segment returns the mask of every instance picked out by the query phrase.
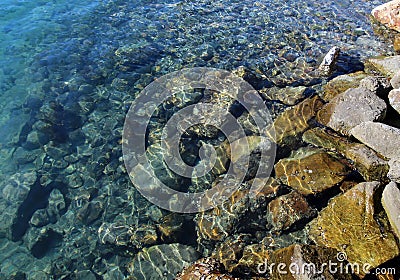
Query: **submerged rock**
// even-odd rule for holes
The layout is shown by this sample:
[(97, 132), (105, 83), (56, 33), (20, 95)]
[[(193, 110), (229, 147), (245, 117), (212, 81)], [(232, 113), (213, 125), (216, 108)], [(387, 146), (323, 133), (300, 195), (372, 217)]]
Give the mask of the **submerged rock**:
[(278, 100), (287, 105), (288, 105), (292, 106), (298, 103), (307, 97), (307, 87), (303, 86), (299, 86), (297, 87), (293, 87), (277, 88), (279, 87), (266, 88), (262, 89), (259, 91), (263, 97), (263, 98), (271, 100)]
[(398, 238), (400, 238), (400, 191), (397, 185), (393, 182), (390, 182), (385, 188), (382, 195), (382, 204), (388, 217), (391, 226)]
[(300, 149), (293, 157), (280, 160), (275, 166), (276, 177), (281, 179), (286, 184), (298, 191), (304, 195), (309, 195), (319, 193), (336, 185), (344, 180), (349, 171), (345, 165), (322, 150), (316, 149)]
[(175, 280), (198, 280), (202, 279), (215, 280), (239, 280), (239, 278), (235, 278), (226, 273), (224, 273), (224, 269), (221, 263), (216, 260), (212, 258), (204, 258), (199, 260), (198, 260), (193, 264), (189, 266), (182, 271), (176, 276)]
[(199, 258), (199, 254), (192, 247), (175, 243), (169, 244), (158, 245), (147, 248), (145, 248), (136, 255), (131, 263), (129, 263), (127, 269), (130, 275), (134, 277), (138, 280), (153, 279), (165, 279), (170, 280), (174, 279), (178, 272), (182, 271), (184, 267), (188, 267), (193, 262)]
[[(346, 253), (349, 263), (370, 264), (370, 270), (399, 255), (400, 252), (395, 238), (384, 221), (379, 223), (375, 220), (377, 214), (375, 209), (374, 194), (379, 182), (365, 182), (357, 185), (345, 193), (330, 200), (327, 207), (320, 212), (318, 217), (310, 223), (310, 237), (318, 245), (337, 249), (339, 251)], [(360, 271), (359, 275), (365, 275), (366, 271)]]
[(377, 153), (363, 144), (355, 143), (331, 131), (321, 128), (314, 128), (307, 131), (303, 134), (303, 141), (304, 141), (313, 145), (330, 150), (334, 150), (344, 156), (351, 161), (356, 169), (367, 181), (376, 180), (385, 180), (388, 170), (388, 162), (377, 155)]
[(274, 141), (281, 146), (287, 146), (289, 147), (294, 145), (303, 132), (309, 128), (308, 122), (315, 116), (317, 112), (323, 105), (323, 101), (317, 96), (310, 98), (305, 100), (293, 107), (285, 111), (280, 115), (276, 119), (273, 124), (268, 130), (269, 134)]
[(400, 10), (400, 0), (393, 0), (379, 6), (373, 9), (371, 13), (376, 20), (390, 28), (399, 32), (400, 32), (400, 16), (399, 18)]
[(400, 143), (400, 129), (389, 126), (385, 124), (373, 122), (365, 122), (358, 125), (351, 130), (351, 134), (361, 142), (373, 149), (383, 156), (389, 159), (396, 158), (400, 158), (400, 152), (398, 147), (398, 143)]
[(291, 193), (281, 196), (272, 201), (268, 205), (268, 219), (273, 226), (273, 229), (278, 232), (290, 229), (294, 225), (298, 222), (307, 220), (316, 214), (316, 211), (311, 208), (308, 203), (305, 199), (300, 193), (296, 191), (292, 191)]
[(334, 98), (319, 111), (317, 115), (317, 120), (323, 124), (345, 135), (349, 135), (349, 130), (362, 122), (371, 121), (380, 121), (385, 117), (386, 111), (386, 103), (373, 92), (363, 87), (359, 87), (350, 89), (343, 93), (338, 95)]
[(217, 245), (213, 252), (211, 256), (216, 259), (223, 264), (224, 268), (229, 272), (233, 272), (237, 267), (238, 262), (242, 255), (246, 244), (249, 244), (251, 239), (249, 234), (239, 234), (230, 236), (223, 242)]
[(389, 97), (389, 102), (392, 107), (399, 113), (400, 113), (400, 89), (394, 89), (392, 90), (391, 90), (388, 97)]
[[(326, 267), (328, 263), (336, 263), (338, 268), (345, 265), (344, 260), (338, 260), (337, 255), (338, 252), (334, 249), (321, 247), (312, 245), (305, 245), (296, 244), (277, 250), (272, 253), (270, 262), (265, 264), (271, 264), (266, 270), (270, 273), (271, 279), (294, 280), (331, 279), (346, 280), (353, 279), (351, 274), (341, 273), (339, 269), (334, 270), (330, 269), (323, 269), (324, 265)], [(271, 263), (275, 264), (273, 267)]]

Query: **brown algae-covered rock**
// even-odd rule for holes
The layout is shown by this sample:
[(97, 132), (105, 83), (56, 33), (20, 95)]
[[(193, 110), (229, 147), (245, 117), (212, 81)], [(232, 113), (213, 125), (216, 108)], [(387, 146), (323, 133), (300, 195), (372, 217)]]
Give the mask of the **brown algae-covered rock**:
[(377, 57), (368, 59), (365, 63), (366, 70), (370, 72), (378, 72), (388, 77), (392, 77), (399, 71), (400, 67), (400, 55), (396, 55), (398, 56), (382, 57)]
[(175, 280), (199, 280), (203, 279), (214, 280), (239, 280), (239, 278), (235, 278), (226, 273), (222, 272), (224, 271), (222, 264), (215, 259), (211, 258), (204, 258), (199, 260), (198, 260), (193, 264), (189, 266), (182, 271), (176, 276)]
[(365, 145), (353, 142), (329, 130), (321, 128), (314, 128), (307, 131), (303, 134), (303, 141), (304, 141), (313, 145), (330, 150), (334, 150), (353, 162), (355, 168), (367, 181), (376, 180), (385, 180), (388, 170), (388, 162), (377, 155), (377, 153)]
[(383, 156), (389, 159), (396, 158), (400, 158), (400, 153), (398, 145), (400, 142), (400, 129), (385, 124), (373, 122), (365, 122), (358, 125), (351, 130), (351, 134), (357, 139), (364, 144), (368, 146)]
[[(378, 182), (365, 182), (357, 185), (345, 193), (330, 200), (327, 207), (320, 212), (318, 218), (314, 219), (310, 224), (310, 238), (318, 245), (337, 249), (339, 251), (346, 253), (347, 259), (350, 263), (366, 264), (370, 265), (369, 269), (376, 267), (393, 258), (399, 255), (399, 249), (395, 238), (386, 224), (379, 223), (375, 220), (374, 193), (379, 184)], [(360, 271), (359, 275), (365, 275), (367, 271)]]
[(303, 86), (293, 87), (288, 86), (290, 87), (281, 88), (277, 87), (267, 88), (262, 89), (259, 91), (263, 98), (271, 100), (278, 100), (287, 105), (292, 106), (298, 103), (307, 97), (307, 87)]
[(294, 157), (282, 159), (275, 166), (276, 177), (281, 179), (283, 182), (304, 195), (309, 195), (319, 193), (334, 186), (343, 181), (349, 171), (345, 165), (322, 150), (316, 149), (300, 149)]
[(273, 229), (279, 232), (286, 230), (292, 227), (295, 223), (309, 218), (313, 216), (316, 212), (310, 207), (308, 203), (305, 199), (300, 193), (296, 191), (292, 191), (291, 193), (281, 196), (272, 201), (268, 205), (268, 218), (269, 222), (273, 225)]
[(359, 85), (360, 81), (366, 77), (368, 77), (366, 73), (359, 71), (361, 72), (359, 72), (343, 75), (336, 77), (330, 81), (324, 86), (324, 90), (321, 97), (326, 101), (329, 101), (339, 94), (343, 93), (344, 92), (350, 88), (357, 88)]
[(363, 87), (358, 88), (352, 88), (338, 95), (334, 98), (319, 111), (317, 115), (317, 120), (321, 123), (345, 135), (349, 135), (349, 130), (362, 122), (371, 121), (380, 121), (386, 116), (386, 103), (373, 92)]
[(334, 280), (338, 279), (342, 280), (347, 279), (353, 279), (350, 274), (341, 273), (338, 268), (336, 272), (326, 267), (328, 263), (337, 263), (337, 268), (341, 266), (345, 266), (344, 260), (338, 260), (337, 255), (338, 252), (334, 249), (321, 247), (313, 245), (308, 245), (294, 244), (287, 247), (274, 251), (271, 255), (268, 270), (272, 279), (293, 280), (300, 280), (325, 279)]
[(199, 254), (196, 250), (189, 246), (174, 243), (172, 244), (168, 244), (158, 245), (147, 248), (145, 248), (136, 255), (131, 263), (129, 263), (127, 269), (130, 275), (134, 276), (137, 279), (173, 279), (179, 271), (182, 271), (184, 267), (186, 267), (199, 258)]
[(400, 191), (396, 183), (392, 182), (385, 187), (385, 188), (382, 195), (382, 204), (388, 217), (390, 223), (393, 230), (399, 239), (400, 237)]
[(315, 116), (317, 112), (323, 105), (322, 99), (317, 96), (313, 97), (305, 100), (293, 107), (287, 110), (277, 117), (272, 126), (268, 128), (268, 133), (273, 140), (278, 144), (282, 146), (289, 146), (296, 142), (296, 138), (300, 136), (303, 132), (309, 128), (308, 122)]

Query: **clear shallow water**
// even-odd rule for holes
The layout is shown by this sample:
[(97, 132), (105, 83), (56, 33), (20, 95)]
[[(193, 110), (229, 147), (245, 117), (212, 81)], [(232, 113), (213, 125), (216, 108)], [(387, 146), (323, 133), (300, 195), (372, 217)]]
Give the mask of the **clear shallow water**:
[[(20, 263), (16, 262), (13, 254), (8, 253), (12, 236), (4, 229), (0, 234), (2, 245), (0, 256), (4, 276), (19, 270), (27, 272), (40, 268), (58, 277), (74, 270), (82, 270), (95, 266), (87, 254), (92, 254), (104, 262), (95, 270), (99, 275), (108, 267), (124, 267), (133, 254), (121, 257), (107, 255), (111, 249), (97, 246), (98, 229), (102, 222), (123, 222), (130, 225), (150, 223), (148, 204), (139, 198), (133, 203), (136, 194), (130, 187), (119, 160), (121, 153), (120, 140), (124, 115), (135, 95), (156, 77), (185, 67), (206, 66), (231, 70), (243, 65), (257, 77), (254, 87), (314, 84), (312, 71), (318, 66), (319, 59), (335, 44), (346, 54), (341, 68), (342, 72), (351, 71), (358, 61), (372, 55), (384, 54), (391, 51), (373, 33), (368, 17), (370, 10), (384, 1), (221, 1), (79, 1), (2, 1), (0, 8), (0, 121), (1, 164), (0, 177), (7, 186), (10, 176), (31, 171), (37, 174), (39, 184), (46, 190), (38, 197), (44, 197), (42, 202), (32, 201), (33, 210), (45, 207), (50, 193), (55, 189), (60, 189), (66, 206), (50, 224), (56, 233), (63, 230), (71, 234), (56, 238), (55, 244), (32, 256), (32, 243), (41, 234), (23, 218), (21, 229), (15, 236)], [(101, 205), (99, 215), (92, 221), (77, 221), (80, 211), (83, 205)], [(61, 258), (61, 252), (65, 256), (62, 263), (75, 259), (74, 265), (55, 271), (52, 259)], [(17, 208), (29, 199), (5, 199), (3, 194), (1, 205), (6, 210), (9, 204)], [(40, 147), (28, 145), (29, 135), (36, 131), (43, 133)], [(85, 239), (93, 240), (84, 246), (71, 250), (72, 244)], [(37, 265), (26, 265), (37, 260)], [(16, 221), (21, 213), (15, 213)]]

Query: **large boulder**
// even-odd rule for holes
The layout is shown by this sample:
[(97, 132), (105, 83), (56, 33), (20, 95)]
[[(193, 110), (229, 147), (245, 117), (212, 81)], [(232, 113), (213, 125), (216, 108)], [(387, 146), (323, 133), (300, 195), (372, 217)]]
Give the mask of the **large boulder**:
[(388, 162), (380, 157), (375, 151), (363, 144), (353, 142), (348, 139), (333, 132), (327, 129), (319, 128), (314, 128), (307, 131), (303, 134), (303, 141), (310, 144), (329, 150), (334, 150), (338, 153), (341, 154), (350, 160), (356, 170), (363, 176), (366, 181), (371, 181), (375, 180), (380, 181), (385, 180), (389, 169)]
[(388, 77), (392, 77), (399, 71), (400, 67), (400, 55), (396, 55), (398, 56), (382, 57), (377, 57), (368, 59), (365, 63), (366, 70), (369, 72), (378, 72)]
[(319, 122), (345, 135), (349, 135), (349, 130), (361, 123), (368, 121), (380, 121), (386, 116), (386, 103), (373, 92), (366, 88), (362, 87), (348, 89), (348, 90), (343, 93), (338, 95), (334, 98), (319, 111), (317, 115), (317, 118)]
[[(379, 182), (365, 182), (357, 185), (346, 192), (330, 200), (327, 207), (320, 212), (318, 218), (314, 220), (310, 223), (310, 238), (318, 245), (333, 248), (346, 254), (349, 263), (367, 264), (371, 265), (368, 269), (374, 268), (398, 256), (400, 252), (398, 247), (396, 238), (389, 229), (387, 220), (382, 218), (378, 223), (376, 218), (379, 214), (374, 200), (375, 192), (379, 185)], [(360, 269), (359, 275), (364, 276), (368, 272)]]
[(338, 76), (331, 80), (324, 86), (324, 90), (321, 96), (325, 101), (329, 101), (339, 94), (340, 94), (351, 88), (356, 88), (358, 87), (361, 80), (367, 77), (367, 74), (363, 72), (355, 72), (357, 73), (352, 73)]
[(166, 244), (158, 245), (147, 248), (145, 248), (136, 255), (131, 263), (129, 263), (127, 269), (130, 276), (134, 279), (174, 279), (177, 273), (183, 270), (183, 268), (188, 266), (199, 258), (198, 252), (193, 248), (189, 246), (176, 243), (171, 244)]
[(400, 0), (394, 0), (389, 2), (388, 2), (379, 6), (372, 10), (372, 14), (375, 19), (381, 23), (386, 25), (388, 27), (399, 32), (400, 32), (400, 16), (399, 18), (400, 10)]
[(389, 102), (392, 107), (398, 112), (400, 113), (400, 89), (394, 89), (392, 90), (391, 90), (388, 97), (389, 97)]
[(275, 166), (276, 177), (280, 179), (284, 184), (288, 185), (299, 192), (303, 195), (317, 194), (336, 185), (344, 180), (349, 171), (345, 165), (322, 150), (316, 149), (299, 149), (291, 157), (280, 160)]
[(317, 96), (311, 97), (313, 98), (308, 98), (295, 106), (287, 110), (280, 115), (278, 117), (271, 126), (267, 128), (267, 132), (271, 139), (275, 142), (280, 146), (285, 147), (293, 147), (301, 136), (303, 132), (309, 128), (309, 121), (315, 116), (317, 112), (323, 105), (322, 99)]
[(373, 149), (380, 154), (385, 157), (389, 159), (396, 158), (400, 158), (400, 152), (398, 148), (398, 144), (400, 143), (400, 129), (384, 124), (380, 123), (370, 122), (365, 122), (355, 127), (351, 130), (351, 134), (357, 139), (361, 142)]
[(389, 161), (389, 170), (388, 175), (387, 175), (389, 179), (395, 182), (400, 183), (400, 159), (393, 159)]
[(391, 182), (385, 188), (382, 195), (382, 204), (388, 217), (390, 223), (392, 228), (397, 236), (398, 237), (400, 238), (400, 191), (396, 184), (397, 183)]

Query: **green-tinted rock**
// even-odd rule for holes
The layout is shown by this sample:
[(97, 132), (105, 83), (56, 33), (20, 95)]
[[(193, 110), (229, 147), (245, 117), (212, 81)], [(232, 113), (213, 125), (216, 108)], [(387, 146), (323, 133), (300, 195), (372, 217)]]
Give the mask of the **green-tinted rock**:
[(344, 92), (350, 88), (356, 88), (359, 86), (359, 82), (364, 78), (367, 77), (367, 74), (363, 72), (355, 72), (357, 73), (353, 73), (336, 77), (327, 83), (324, 88), (324, 92), (323, 92), (321, 97), (326, 101), (329, 101), (339, 94)]
[(367, 60), (365, 64), (366, 70), (366, 71), (371, 72), (378, 72), (388, 77), (392, 77), (397, 73), (400, 68), (400, 56), (393, 56), (389, 57), (381, 57), (371, 58)]
[(315, 150), (298, 150), (298, 154), (293, 157), (280, 160), (275, 166), (276, 177), (281, 179), (286, 184), (295, 189), (304, 195), (307, 195), (319, 193), (334, 186), (344, 180), (344, 179), (348, 173), (347, 167), (342, 163), (325, 152), (317, 149)]
[[(338, 268), (341, 266), (345, 266), (345, 264), (337, 259), (337, 252), (335, 249), (309, 245), (296, 244), (274, 251), (271, 255), (271, 259), (269, 269), (271, 279), (294, 280), (302, 279), (303, 280), (322, 279), (337, 280), (353, 279), (350, 274), (340, 273), (339, 269), (335, 272), (327, 268), (328, 263), (336, 263)], [(324, 265), (326, 269), (322, 269)], [(273, 267), (272, 264), (276, 264)]]
[(266, 99), (273, 100), (278, 100), (285, 104), (290, 106), (294, 105), (298, 103), (307, 97), (306, 94), (307, 87), (301, 86), (297, 86), (299, 87), (293, 87), (277, 88), (279, 87), (265, 88), (260, 90), (261, 95)]
[(382, 195), (382, 204), (384, 208), (390, 222), (392, 228), (396, 234), (399, 239), (400, 237), (400, 191), (396, 183), (392, 182), (385, 187), (385, 188)]
[(287, 110), (277, 117), (272, 126), (268, 128), (267, 132), (276, 143), (282, 146), (290, 146), (294, 144), (305, 130), (309, 129), (309, 123), (310, 119), (314, 117), (319, 109), (323, 106), (323, 101), (317, 96), (305, 100), (293, 107)]
[[(346, 253), (349, 263), (370, 264), (370, 270), (399, 255), (399, 249), (395, 238), (388, 228), (387, 223), (379, 223), (374, 219), (377, 214), (375, 210), (374, 193), (379, 184), (378, 182), (365, 182), (357, 185), (345, 193), (330, 200), (328, 206), (320, 212), (318, 217), (310, 223), (310, 237), (318, 245), (333, 248)], [(360, 275), (365, 275), (365, 272), (360, 271)]]
[(128, 264), (128, 271), (130, 275), (135, 277), (133, 279), (141, 280), (150, 279), (175, 279), (175, 275), (193, 262), (198, 259), (199, 255), (192, 247), (175, 243), (173, 244), (166, 244), (153, 246), (142, 250), (136, 255), (132, 262)]
[(341, 154), (353, 162), (354, 166), (357, 170), (367, 181), (376, 180), (386, 180), (386, 176), (388, 172), (388, 162), (377, 155), (375, 151), (362, 144), (352, 142), (346, 138), (328, 130), (321, 128), (314, 128), (307, 131), (303, 134), (303, 141), (319, 147), (335, 151)]
[(295, 223), (309, 218), (313, 216), (315, 212), (309, 205), (303, 196), (297, 191), (294, 191), (288, 194), (280, 196), (268, 204), (268, 218), (269, 222), (273, 225), (273, 229), (279, 232), (291, 228)]

